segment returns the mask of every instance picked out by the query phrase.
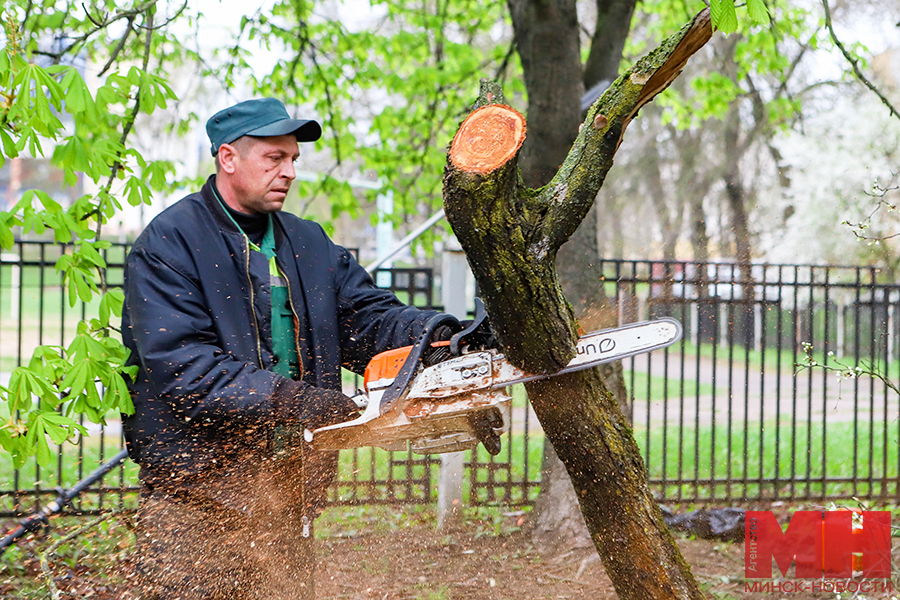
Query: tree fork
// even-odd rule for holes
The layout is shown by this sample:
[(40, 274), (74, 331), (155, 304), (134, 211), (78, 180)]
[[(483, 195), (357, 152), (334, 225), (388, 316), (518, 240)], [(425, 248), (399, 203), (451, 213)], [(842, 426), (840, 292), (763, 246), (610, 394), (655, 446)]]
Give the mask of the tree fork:
[[(503, 104), (497, 85), (483, 85), (478, 103), (453, 140), (444, 174), (444, 203), (447, 217), (466, 253), (501, 345), (512, 363), (530, 372), (555, 372), (573, 358), (578, 325), (556, 279), (555, 260), (558, 249), (571, 236), (595, 200), (627, 126), (641, 108), (676, 79), (690, 57), (710, 39), (712, 32), (708, 11), (702, 11), (695, 19), (624, 73), (590, 109), (574, 145), (554, 178), (542, 189), (528, 189), (518, 176), (517, 159), (525, 131), (524, 118)], [(602, 382), (598, 370), (594, 369), (526, 385), (532, 404), (547, 436), (569, 473), (593, 542), (621, 598), (649, 599), (704, 598), (668, 530), (646, 483), (646, 474), (641, 454), (626, 420)]]

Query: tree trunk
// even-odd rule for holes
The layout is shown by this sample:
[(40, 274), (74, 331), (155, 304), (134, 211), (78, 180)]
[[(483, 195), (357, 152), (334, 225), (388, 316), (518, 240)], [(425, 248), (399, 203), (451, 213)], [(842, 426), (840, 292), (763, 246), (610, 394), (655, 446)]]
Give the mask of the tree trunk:
[[(527, 189), (517, 174), (517, 156), (503, 162), (490, 162), (518, 147), (518, 114), (511, 110), (497, 117), (492, 131), (462, 126), (452, 142), (444, 178), (444, 203), (447, 216), (466, 254), (502, 348), (512, 363), (533, 373), (555, 373), (575, 356), (577, 328), (572, 310), (562, 293), (556, 273), (556, 255), (561, 245), (571, 237), (595, 200), (627, 126), (640, 109), (674, 80), (692, 55), (710, 39), (712, 33), (708, 11), (704, 12), (625, 73), (590, 109), (584, 125), (565, 161), (547, 186), (539, 189)], [(648, 486), (642, 458), (625, 417), (604, 384), (597, 368), (525, 385), (547, 438), (567, 468), (593, 542), (620, 597), (640, 599), (704, 598), (667, 528)], [(484, 85), (477, 112), (502, 97), (496, 86)], [(453, 158), (479, 154), (483, 146), (486, 159), (474, 161)], [(460, 147), (472, 148), (470, 153), (456, 153)]]
[(530, 525), (532, 542), (543, 551), (570, 551), (574, 549), (581, 550), (592, 547), (593, 543), (580, 508), (572, 482), (564, 465), (557, 455), (551, 443), (545, 443), (543, 449), (541, 487), (534, 510), (541, 517), (532, 521)]
[[(735, 160), (730, 163), (723, 176), (725, 184), (727, 202), (735, 245), (735, 257), (743, 272), (752, 263), (752, 249), (748, 219), (745, 203), (745, 192), (740, 170), (739, 162)], [(737, 107), (732, 107), (725, 120), (724, 149), (725, 156), (732, 157), (737, 153), (738, 141), (740, 130), (740, 122)]]
[(630, 30), (631, 21), (636, 5), (636, 0), (597, 0), (597, 21), (592, 40), (589, 55), (585, 64), (583, 77), (585, 88), (590, 88), (603, 81), (611, 82), (617, 77), (625, 43)]
[[(646, 191), (656, 212), (661, 231), (662, 240), (663, 264), (664, 269), (659, 296), (656, 300), (663, 303), (664, 314), (671, 315), (675, 278), (674, 269), (675, 253), (683, 219), (683, 205), (667, 199), (667, 194), (663, 184), (662, 167), (662, 160), (657, 140), (659, 133), (658, 127), (653, 124), (645, 132), (641, 164)], [(651, 118), (661, 116), (661, 111), (653, 110)]]
[[(582, 117), (580, 99), (584, 90), (604, 80), (610, 82), (616, 79), (636, 0), (597, 0), (597, 22), (586, 67), (582, 73), (579, 43), (579, 30), (575, 0), (557, 0), (545, 3), (528, 0), (509, 0), (518, 51), (521, 58), (529, 100), (528, 117), (531, 127), (519, 163), (525, 184), (534, 187), (546, 186), (564, 160), (577, 134)], [(557, 261), (558, 277), (583, 331), (590, 331), (617, 325), (616, 314), (605, 293), (598, 261), (597, 208), (593, 208), (567, 243), (561, 248)], [(553, 450), (546, 445), (542, 464), (542, 488), (531, 520), (534, 542), (547, 550), (563, 539), (567, 545), (590, 543), (580, 512), (570, 509), (577, 506), (568, 476)], [(623, 412), (630, 417), (630, 409), (621, 364), (617, 362), (603, 367), (604, 384), (614, 394)]]
[(508, 0), (514, 29), (516, 46), (521, 60), (529, 102), (527, 114), (531, 128), (519, 162), (525, 184), (532, 187), (539, 187), (550, 181), (562, 163), (577, 133), (581, 118), (580, 99), (583, 93), (577, 13), (574, 0)]

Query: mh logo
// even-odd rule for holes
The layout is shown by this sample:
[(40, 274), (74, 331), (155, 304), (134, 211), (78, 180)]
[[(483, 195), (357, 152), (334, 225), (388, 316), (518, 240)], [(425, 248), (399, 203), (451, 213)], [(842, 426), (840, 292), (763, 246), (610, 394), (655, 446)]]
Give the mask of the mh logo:
[[(745, 515), (745, 578), (771, 578), (773, 557), (783, 577), (786, 573), (794, 560), (796, 578), (851, 578), (854, 571), (862, 571), (862, 578), (889, 578), (891, 574), (891, 528), (889, 511), (861, 511), (856, 513), (846, 510), (834, 511), (796, 511), (784, 533), (771, 511), (747, 511)], [(862, 516), (861, 526), (853, 522), (854, 514)]]

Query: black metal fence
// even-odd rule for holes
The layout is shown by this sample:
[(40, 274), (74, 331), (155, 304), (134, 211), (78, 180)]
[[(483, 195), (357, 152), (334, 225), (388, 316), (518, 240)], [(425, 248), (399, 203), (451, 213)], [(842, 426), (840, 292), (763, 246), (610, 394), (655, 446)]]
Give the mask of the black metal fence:
[[(634, 424), (654, 489), (666, 501), (709, 500), (724, 502), (769, 499), (795, 500), (852, 497), (871, 499), (894, 499), (900, 491), (900, 426), (897, 391), (890, 387), (900, 381), (898, 357), (900, 286), (886, 281), (878, 268), (795, 265), (755, 265), (743, 269), (734, 264), (632, 261), (607, 261), (603, 265), (607, 289), (623, 321), (669, 315), (682, 321), (686, 335), (680, 344), (665, 351), (628, 360), (629, 385), (634, 397)], [(876, 371), (876, 377), (862, 375), (857, 369)]]
[[(734, 264), (638, 261), (603, 261), (604, 285), (614, 315), (621, 324), (668, 314), (684, 323), (685, 339), (669, 349), (625, 360), (626, 383), (632, 398), (635, 435), (644, 453), (651, 485), (661, 501), (741, 502), (764, 499), (893, 498), (900, 492), (900, 424), (897, 393), (886, 382), (900, 382), (900, 286), (884, 281), (877, 268), (794, 265), (756, 265), (743, 270)], [(98, 307), (79, 302), (71, 308), (54, 264), (67, 247), (46, 242), (20, 242), (0, 259), (0, 385), (5, 384), (13, 368), (27, 361), (34, 347), (42, 344), (67, 345), (79, 320), (93, 316)], [(467, 453), (464, 496), (470, 504), (531, 504), (539, 490), (543, 434), (522, 390), (515, 390), (510, 429), (499, 456), (491, 457), (481, 450)], [(328, 496), (333, 504), (426, 503), (435, 501), (440, 457), (370, 449), (342, 452), (338, 478)], [(58, 448), (52, 468), (42, 468), (32, 461), (15, 471), (7, 454), (0, 452), (0, 515), (29, 512), (61, 488), (68, 488), (122, 448), (121, 427), (113, 415), (104, 427), (87, 424), (92, 436)], [(136, 503), (137, 467), (128, 461), (70, 507), (71, 512), (95, 512), (113, 504), (129, 508)], [(428, 269), (389, 269), (375, 274), (378, 283), (395, 291), (404, 301), (433, 308), (435, 279)], [(796, 369), (807, 354), (818, 363), (839, 361), (851, 369), (873, 367), (882, 378), (865, 376), (847, 378), (824, 368)], [(115, 245), (106, 252), (108, 285), (120, 285), (127, 245)]]

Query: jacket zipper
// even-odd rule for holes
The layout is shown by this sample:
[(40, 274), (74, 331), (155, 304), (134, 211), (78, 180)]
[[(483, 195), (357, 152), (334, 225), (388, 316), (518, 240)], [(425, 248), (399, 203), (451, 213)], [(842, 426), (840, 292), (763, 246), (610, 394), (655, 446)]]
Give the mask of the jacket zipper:
[[(306, 464), (307, 464), (306, 441), (301, 439), (299, 450), (300, 456), (300, 468), (301, 472), (300, 499), (302, 530), (301, 535), (305, 538), (311, 537), (311, 529), (312, 519), (307, 515), (308, 509), (306, 499), (306, 489), (308, 484)], [(302, 381), (304, 372), (304, 365), (303, 356), (299, 344), (299, 320), (294, 305), (289, 278), (285, 275), (286, 271), (280, 265), (276, 256), (275, 262), (280, 274), (284, 279), (288, 294), (288, 301), (294, 320), (294, 339), (298, 360), (298, 380)]]
[(294, 321), (294, 339), (298, 360), (298, 366), (299, 370), (298, 379), (303, 380), (304, 371), (303, 356), (299, 344), (299, 326), (300, 322), (294, 307), (289, 279), (285, 274), (285, 270), (278, 263), (277, 256), (276, 259), (276, 264), (281, 276), (283, 276), (288, 293), (288, 300)]
[(250, 272), (250, 255), (249, 238), (243, 234), (245, 261), (245, 267), (250, 295), (251, 307), (251, 313), (253, 317), (253, 323), (256, 345), (259, 368), (264, 368), (262, 359), (258, 320), (255, 307), (255, 295), (253, 289), (253, 281)]

